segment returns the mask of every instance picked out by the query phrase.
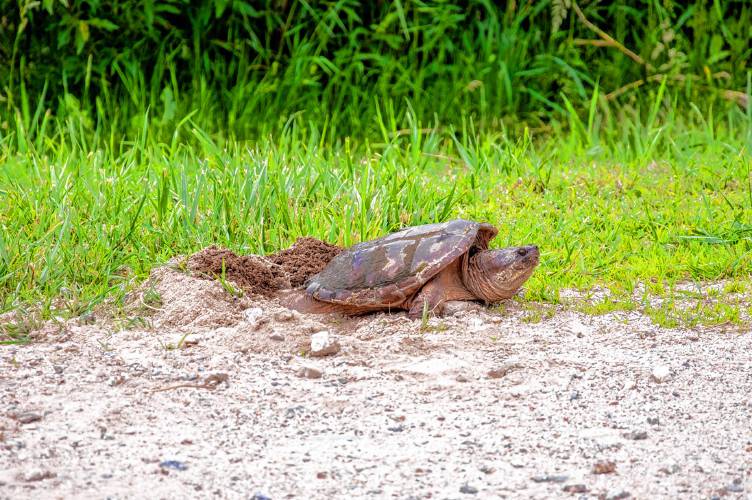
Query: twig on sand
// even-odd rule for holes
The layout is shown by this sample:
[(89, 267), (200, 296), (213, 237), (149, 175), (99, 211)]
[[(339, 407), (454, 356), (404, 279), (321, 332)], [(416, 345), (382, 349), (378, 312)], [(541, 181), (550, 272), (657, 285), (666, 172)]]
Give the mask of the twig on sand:
[(228, 383), (229, 377), (227, 373), (218, 373), (207, 376), (203, 383), (197, 384), (188, 383), (175, 385), (152, 390), (151, 393), (163, 392), (180, 388), (192, 388), (214, 390), (220, 383)]

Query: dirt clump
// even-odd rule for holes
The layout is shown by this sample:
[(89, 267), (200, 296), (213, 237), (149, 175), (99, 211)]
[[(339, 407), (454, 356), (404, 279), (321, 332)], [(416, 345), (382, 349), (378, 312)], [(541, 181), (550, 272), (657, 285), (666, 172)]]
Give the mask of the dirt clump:
[(227, 249), (211, 246), (191, 256), (188, 260), (188, 268), (194, 273), (200, 276), (215, 278), (222, 276), (240, 286), (245, 292), (270, 296), (277, 290), (302, 286), (308, 278), (321, 271), (343, 248), (309, 237), (298, 238), (290, 248), (264, 257), (256, 255), (238, 255)]
[(268, 256), (268, 259), (282, 268), (289, 280), (292, 287), (302, 286), (310, 277), (322, 271), (331, 260), (343, 250), (341, 247), (310, 237), (301, 237), (289, 248)]
[(283, 268), (267, 259), (256, 255), (238, 255), (227, 249), (211, 246), (191, 256), (188, 260), (188, 268), (194, 273), (213, 278), (224, 276), (228, 281), (232, 281), (242, 288), (245, 292), (265, 295), (269, 295), (277, 290), (290, 287), (290, 283)]

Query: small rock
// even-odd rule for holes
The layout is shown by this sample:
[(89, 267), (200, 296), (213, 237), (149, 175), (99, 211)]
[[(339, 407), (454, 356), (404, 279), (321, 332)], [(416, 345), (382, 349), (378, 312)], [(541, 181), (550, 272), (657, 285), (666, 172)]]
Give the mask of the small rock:
[(648, 435), (649, 434), (645, 431), (633, 431), (623, 434), (623, 437), (627, 439), (634, 440), (643, 440), (647, 439)]
[(494, 473), (496, 469), (492, 467), (488, 466), (482, 466), (479, 470), (485, 474), (490, 474)]
[(467, 494), (473, 494), (473, 495), (478, 493), (478, 489), (470, 485), (466, 484), (460, 488), (460, 493)]
[(470, 332), (474, 333), (478, 333), (489, 328), (489, 325), (482, 319), (478, 317), (473, 317), (469, 322), (468, 326)]
[(598, 461), (593, 465), (592, 472), (594, 474), (610, 474), (616, 472), (616, 466), (615, 462), (611, 461)]
[(449, 301), (445, 303), (443, 313), (446, 316), (460, 316), (465, 313), (481, 311), (482, 307), (480, 304), (474, 302), (462, 301)]
[(580, 393), (577, 391), (573, 391), (570, 395), (569, 401), (574, 401), (580, 399)]
[(663, 467), (659, 469), (659, 473), (660, 472), (666, 475), (672, 475), (680, 471), (681, 469), (680, 465), (675, 464), (671, 464), (673, 465)]
[(328, 475), (327, 472), (323, 471), (321, 471), (317, 473), (316, 476), (318, 479), (326, 479)]
[(16, 420), (21, 424), (26, 424), (35, 422), (39, 421), (43, 418), (40, 414), (32, 412), (25, 412), (16, 415)]
[(464, 383), (469, 382), (469, 379), (463, 375), (459, 374), (455, 379), (457, 382)]
[(541, 476), (535, 476), (531, 478), (533, 482), (540, 483), (548, 482), (555, 483), (562, 483), (568, 481), (568, 476), (564, 475), (543, 475)]
[(740, 493), (744, 491), (744, 488), (740, 485), (742, 484), (736, 483), (735, 482), (725, 487), (726, 492), (736, 493)]
[(665, 365), (658, 365), (653, 368), (651, 373), (651, 377), (655, 383), (662, 383), (668, 380), (671, 374), (670, 368)]
[(582, 484), (569, 484), (571, 485), (567, 485), (562, 488), (563, 491), (569, 493), (585, 493), (589, 492), (589, 488), (586, 485)]
[(159, 467), (163, 469), (171, 469), (179, 471), (185, 471), (189, 467), (182, 462), (174, 460), (167, 460), (159, 463)]
[(488, 378), (495, 379), (503, 378), (510, 372), (517, 369), (521, 369), (522, 365), (518, 363), (514, 362), (510, 362), (504, 364), (498, 368), (490, 370), (487, 374)]
[(660, 425), (660, 421), (659, 417), (648, 417), (647, 420), (648, 424), (653, 425)]
[(56, 478), (54, 477), (58, 476), (54, 472), (47, 470), (34, 470), (25, 475), (20, 478), (25, 482), (36, 482), (48, 479)]
[(688, 335), (687, 339), (694, 342), (700, 340), (700, 338), (699, 334), (695, 333), (690, 333), (692, 334)]
[(263, 310), (258, 307), (253, 307), (247, 309), (243, 311), (244, 319), (249, 323), (256, 323), (262, 318), (263, 314)]
[(340, 351), (341, 347), (338, 341), (335, 337), (330, 335), (328, 331), (326, 330), (316, 333), (311, 336), (311, 348), (310, 352), (311, 356), (318, 357), (333, 355)]
[(312, 367), (304, 366), (297, 371), (296, 375), (301, 378), (314, 379), (318, 379), (322, 377), (322, 373), (319, 369)]
[(306, 410), (306, 408), (302, 405), (298, 405), (287, 408), (285, 412), (285, 418), (290, 419), (292, 419), (298, 416), (303, 414)]
[(291, 321), (296, 318), (295, 317), (294, 313), (292, 311), (286, 310), (288, 311), (282, 311), (278, 312), (274, 315), (274, 319), (277, 321), (282, 322), (287, 322)]
[(252, 496), (250, 500), (271, 500), (271, 498), (261, 493), (257, 492)]
[(117, 375), (110, 378), (109, 383), (109, 385), (113, 387), (121, 385), (125, 382), (125, 377), (121, 375)]
[(279, 341), (283, 341), (285, 340), (285, 336), (281, 333), (277, 332), (273, 332), (269, 337), (270, 340)]
[(618, 491), (615, 493), (606, 495), (606, 500), (621, 500), (626, 499), (631, 497), (631, 493), (627, 491)]

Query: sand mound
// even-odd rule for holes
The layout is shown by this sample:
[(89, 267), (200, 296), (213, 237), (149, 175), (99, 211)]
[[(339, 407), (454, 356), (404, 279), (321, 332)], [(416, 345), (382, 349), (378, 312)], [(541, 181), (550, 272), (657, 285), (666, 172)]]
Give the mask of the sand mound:
[(307, 279), (322, 270), (334, 256), (341, 252), (341, 248), (313, 238), (300, 238), (289, 248), (265, 257), (254, 255), (238, 255), (229, 250), (211, 246), (195, 254), (188, 259), (188, 267), (195, 275), (214, 278), (224, 275), (226, 279), (235, 283), (246, 292), (270, 296), (275, 291), (280, 289), (298, 287), (304, 284)]
[(196, 329), (200, 330), (235, 325), (243, 319), (243, 311), (252, 304), (247, 297), (235, 297), (228, 293), (219, 282), (196, 278), (172, 268), (168, 262), (168, 266), (155, 268), (146, 282), (132, 296), (129, 306), (134, 315), (148, 316), (153, 327), (163, 329)]

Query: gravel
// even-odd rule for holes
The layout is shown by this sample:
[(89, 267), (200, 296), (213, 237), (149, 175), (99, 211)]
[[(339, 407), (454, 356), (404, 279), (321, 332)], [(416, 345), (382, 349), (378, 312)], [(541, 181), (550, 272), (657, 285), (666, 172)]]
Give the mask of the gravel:
[[(746, 498), (752, 473), (752, 370), (752, 334), (706, 329), (696, 331), (698, 340), (690, 340), (687, 330), (660, 329), (635, 311), (592, 317), (562, 309), (538, 323), (524, 323), (525, 310), (511, 302), (503, 315), (478, 310), (430, 321), (427, 328), (401, 314), (348, 318), (275, 315), (281, 311), (277, 303), (255, 300), (249, 307), (261, 309), (245, 315), (228, 296), (224, 317), (200, 309), (208, 302), (215, 312), (221, 310), (222, 290), (202, 288), (202, 300), (186, 298), (184, 308), (169, 304), (171, 290), (190, 293), (190, 282), (161, 290), (166, 317), (151, 318), (154, 329), (122, 330), (99, 314), (96, 323), (83, 325), (74, 319), (29, 346), (0, 346), (0, 496), (11, 498), (124, 498), (147, 490), (151, 497), (190, 497), (313, 498), (426, 497), (593, 498)], [(337, 355), (310, 359), (305, 355), (312, 334), (326, 330), (342, 346)], [(188, 333), (198, 342), (178, 348), (165, 347), (175, 335)], [(653, 380), (654, 368), (671, 364), (670, 376), (658, 384)], [(228, 373), (227, 383), (206, 384), (207, 376)], [(16, 417), (29, 412), (44, 418), (22, 425)], [(489, 372), (514, 365), (499, 378), (489, 378)], [(171, 462), (186, 465), (187, 470), (159, 465)], [(283, 334), (283, 341), (269, 339), (272, 330)]]

